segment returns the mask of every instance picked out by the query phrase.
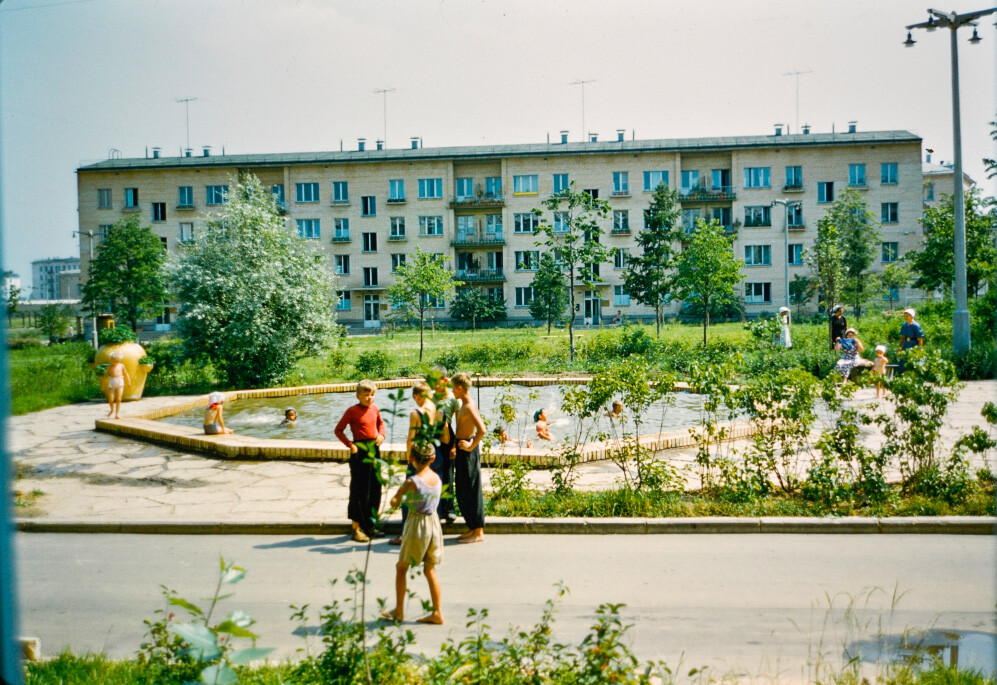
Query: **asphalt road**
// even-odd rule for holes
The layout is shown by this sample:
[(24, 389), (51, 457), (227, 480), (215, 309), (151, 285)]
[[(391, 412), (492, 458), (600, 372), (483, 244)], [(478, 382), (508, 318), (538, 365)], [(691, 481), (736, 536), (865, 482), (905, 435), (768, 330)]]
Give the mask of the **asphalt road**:
[[(432, 655), (447, 638), (459, 639), (470, 633), (465, 617), (469, 608), (488, 607), (492, 636), (500, 637), (512, 626), (529, 627), (540, 617), (544, 601), (554, 596), (559, 580), (569, 588), (556, 614), (555, 635), (561, 641), (580, 641), (594, 620), (596, 607), (603, 602), (625, 603), (621, 616), (633, 626), (627, 635), (641, 659), (661, 659), (682, 670), (709, 664), (713, 672), (801, 678), (816, 660), (840, 659), (846, 645), (881, 631), (891, 636), (913, 628), (939, 628), (995, 634), (995, 540), (988, 536), (897, 535), (742, 535), (491, 535), (480, 545), (448, 545), (440, 572), (447, 625), (440, 627), (411, 624), (418, 650)], [(309, 604), (314, 608), (351, 594), (342, 580), (351, 569), (363, 565), (365, 548), (340, 537), (17, 534), (22, 634), (40, 637), (44, 655), (51, 655), (66, 647), (123, 657), (134, 654), (145, 633), (142, 621), (163, 605), (160, 584), (195, 602), (212, 594), (221, 555), (248, 570), (220, 611), (247, 610), (256, 620), (261, 646), (276, 647), (281, 657), (319, 648), (316, 639), (302, 637), (319, 623), (315, 610), (304, 629), (290, 621), (290, 605)], [(378, 540), (370, 558), (371, 596), (388, 598), (393, 592), (395, 549)], [(993, 663), (989, 636), (970, 635), (977, 641), (963, 645), (962, 657), (983, 666)], [(421, 575), (408, 585), (421, 597), (429, 597)], [(407, 613), (418, 616), (417, 604), (410, 602)], [(370, 602), (369, 617), (375, 616), (377, 602)]]

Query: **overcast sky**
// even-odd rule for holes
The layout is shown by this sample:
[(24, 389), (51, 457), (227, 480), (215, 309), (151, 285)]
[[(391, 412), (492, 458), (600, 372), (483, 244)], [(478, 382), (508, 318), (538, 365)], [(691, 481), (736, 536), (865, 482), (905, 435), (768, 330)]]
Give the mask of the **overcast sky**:
[[(639, 139), (769, 134), (775, 122), (797, 129), (796, 78), (786, 72), (810, 72), (799, 76), (799, 121), (816, 131), (843, 130), (854, 119), (861, 130), (905, 129), (920, 135), (936, 160), (952, 160), (949, 32), (915, 32), (916, 48), (904, 49), (905, 25), (925, 20), (928, 0), (601, 0), (5, 0), (0, 7), (0, 139), (2, 159), (3, 263), (30, 285), (30, 261), (78, 254), (75, 168), (120, 150), (123, 157), (143, 157), (147, 147), (160, 146), (164, 155), (177, 155), (186, 142), (185, 111), (178, 98), (198, 98), (190, 104), (190, 144), (235, 153), (336, 150), (384, 135), (383, 96), (372, 92), (387, 87), (387, 145), (404, 148), (411, 136), (422, 136), (425, 146), (542, 142), (568, 128), (574, 141), (582, 136), (582, 91), (570, 82), (585, 79), (585, 127), (606, 139), (622, 127)], [(979, 26), (983, 43), (971, 47), (966, 29), (959, 32), (965, 170), (995, 196), (997, 185), (983, 178), (981, 158), (996, 156), (988, 131), (997, 109), (997, 35), (993, 15)], [(942, 8), (964, 12), (990, 6), (990, 2)]]

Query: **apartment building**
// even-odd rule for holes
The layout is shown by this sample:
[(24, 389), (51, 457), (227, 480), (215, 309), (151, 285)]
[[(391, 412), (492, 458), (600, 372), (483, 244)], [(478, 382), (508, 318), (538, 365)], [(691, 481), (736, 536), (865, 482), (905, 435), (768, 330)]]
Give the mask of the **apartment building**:
[[(680, 191), (683, 223), (691, 229), (697, 217), (716, 219), (733, 234), (735, 254), (744, 261), (744, 281), (739, 291), (748, 314), (772, 311), (784, 302), (787, 278), (808, 273), (803, 256), (815, 239), (817, 221), (844, 189), (857, 189), (881, 222), (882, 246), (874, 271), (919, 245), (922, 198), (921, 138), (906, 131), (861, 132), (852, 126), (847, 133), (808, 133), (689, 139), (625, 140), (621, 130), (614, 141), (569, 142), (565, 132), (557, 143), (427, 148), (416, 138), (409, 149), (367, 149), (362, 140), (352, 151), (247, 155), (168, 157), (112, 159), (78, 168), (80, 232), (94, 231), (99, 239), (116, 220), (137, 212), (170, 249), (203, 231), (208, 216), (222, 207), (229, 187), (240, 172), (256, 174), (284, 207), (289, 230), (320, 245), (337, 277), (339, 319), (345, 325), (377, 327), (390, 307), (384, 293), (394, 271), (418, 248), (441, 255), (465, 284), (505, 298), (509, 320), (529, 320), (530, 286), (541, 255), (533, 209), (571, 184), (611, 203), (602, 241), (614, 250), (614, 259), (599, 269), (604, 284), (578, 291), (579, 315), (593, 324), (618, 311), (631, 318), (653, 316), (653, 310), (634, 301), (623, 287), (623, 278), (654, 189), (662, 182)], [(448, 302), (434, 302), (436, 319), (447, 320)], [(87, 246), (80, 244), (84, 275), (87, 270)], [(667, 311), (677, 313), (682, 303), (673, 301)]]
[[(31, 299), (44, 300), (57, 300), (64, 299), (65, 294), (61, 285), (62, 276), (63, 272), (79, 272), (81, 263), (79, 258), (71, 257), (67, 258), (54, 258), (32, 261), (32, 288)], [(69, 293), (68, 299), (78, 298), (80, 295)]]

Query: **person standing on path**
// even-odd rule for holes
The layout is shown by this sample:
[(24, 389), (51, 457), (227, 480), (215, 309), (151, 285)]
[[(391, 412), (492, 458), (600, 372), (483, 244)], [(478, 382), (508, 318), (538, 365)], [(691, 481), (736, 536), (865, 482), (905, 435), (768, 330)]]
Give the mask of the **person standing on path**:
[(482, 485), (480, 451), (479, 444), (485, 434), (485, 428), (477, 407), (469, 395), (471, 384), (470, 377), (464, 373), (459, 373), (452, 378), (454, 397), (462, 402), (457, 416), (455, 434), (456, 445), (455, 464), (455, 478), (456, 494), (461, 513), (469, 530), (458, 538), (460, 543), (472, 543), (484, 541), (484, 506)]
[(777, 322), (779, 327), (774, 337), (774, 346), (787, 349), (792, 348), (792, 343), (790, 331), (790, 311), (788, 307), (781, 307), (778, 312)]
[(108, 418), (120, 419), (120, 406), (126, 384), (131, 384), (131, 380), (123, 361), (123, 354), (118, 351), (110, 352), (111, 362), (108, 366), (106, 372), (108, 379), (108, 389), (106, 395), (109, 407)]
[(837, 305), (832, 309), (832, 313), (830, 317), (830, 349), (834, 351), (839, 340), (845, 337), (845, 334), (848, 328), (847, 321), (844, 315), (844, 309), (842, 305)]
[[(349, 465), (351, 474), (348, 507), (348, 515), (352, 523), (352, 540), (367, 543), (372, 536), (379, 536), (374, 527), (375, 517), (381, 503), (381, 485), (378, 479), (376, 461), (380, 455), (379, 448), (385, 438), (385, 425), (378, 409), (373, 403), (377, 386), (371, 381), (365, 379), (358, 382), (356, 394), (359, 403), (348, 408), (335, 428), (335, 435), (350, 451)], [(347, 438), (344, 430), (348, 425), (351, 429), (352, 441)]]
[[(412, 397), (417, 407), (410, 412), (409, 421), (409, 427), (406, 444), (406, 454), (412, 455), (413, 447), (420, 433), (424, 430), (424, 425), (435, 426), (437, 408), (431, 397), (431, 389), (425, 381), (417, 381), (412, 388)], [(408, 467), (406, 477), (409, 478), (416, 473), (416, 463), (410, 458), (408, 462)], [(408, 507), (403, 504), (401, 508), (403, 527), (408, 515)], [(402, 535), (389, 540), (389, 545), (402, 545)], [(425, 442), (425, 436), (420, 441)]]
[(452, 421), (460, 408), (460, 403), (449, 390), (450, 379), (439, 368), (440, 374), (435, 387), (433, 397), (437, 410), (437, 419), (439, 431), (436, 437), (439, 442), (436, 446), (436, 457), (430, 467), (439, 476), (443, 484), (444, 492), (438, 507), (438, 514), (443, 523), (451, 524), (455, 521), (454, 512), (454, 494), (453, 490), (456, 449)]
[(909, 308), (904, 310), (903, 314), (904, 322), (901, 326), (900, 333), (900, 341), (898, 349), (899, 362), (898, 373), (903, 373), (905, 369), (905, 363), (908, 350), (915, 348), (922, 348), (924, 344), (924, 334), (921, 325), (915, 321), (915, 309)]

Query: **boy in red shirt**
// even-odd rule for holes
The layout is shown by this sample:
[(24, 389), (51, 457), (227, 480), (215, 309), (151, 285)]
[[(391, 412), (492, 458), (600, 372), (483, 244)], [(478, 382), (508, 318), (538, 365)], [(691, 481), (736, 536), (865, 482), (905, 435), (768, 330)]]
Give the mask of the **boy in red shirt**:
[[(368, 542), (370, 538), (381, 536), (374, 528), (375, 518), (381, 503), (381, 485), (377, 477), (376, 459), (380, 457), (379, 448), (385, 438), (385, 426), (378, 409), (373, 403), (377, 386), (370, 379), (358, 382), (356, 394), (359, 403), (349, 407), (335, 428), (335, 435), (350, 451), (349, 465), (351, 474), (348, 515), (352, 523), (352, 540), (359, 542)], [(348, 440), (344, 431), (347, 424), (351, 429), (352, 441)]]

